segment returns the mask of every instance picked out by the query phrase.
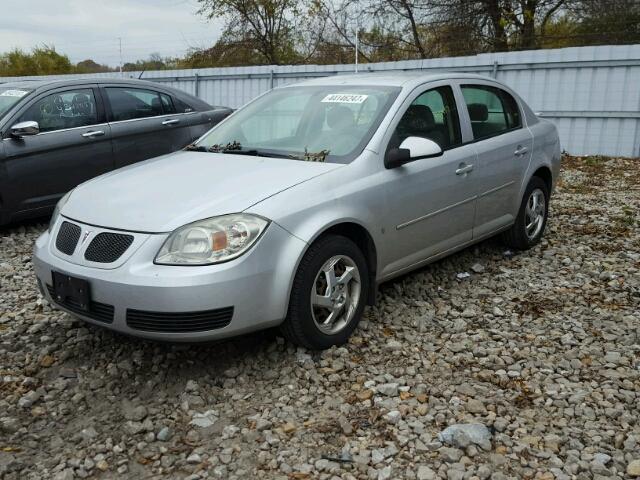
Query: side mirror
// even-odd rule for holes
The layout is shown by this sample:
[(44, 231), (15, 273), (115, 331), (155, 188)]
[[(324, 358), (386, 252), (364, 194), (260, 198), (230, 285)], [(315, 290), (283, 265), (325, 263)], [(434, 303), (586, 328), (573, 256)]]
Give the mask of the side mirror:
[(410, 152), (408, 149), (400, 148), (393, 148), (388, 151), (385, 157), (384, 162), (385, 168), (390, 169), (398, 167), (410, 162), (411, 161)]
[(20, 138), (24, 136), (28, 136), (37, 135), (40, 131), (38, 122), (32, 121), (24, 121), (13, 125), (10, 130), (10, 132), (13, 137)]
[(384, 164), (387, 169), (395, 168), (415, 160), (440, 156), (443, 152), (440, 146), (432, 140), (420, 137), (408, 137), (401, 143), (400, 148), (390, 149), (385, 157)]
[(440, 146), (432, 140), (420, 137), (409, 137), (404, 140), (400, 146), (401, 149), (409, 149), (411, 160), (415, 160), (434, 157), (441, 155), (443, 152)]

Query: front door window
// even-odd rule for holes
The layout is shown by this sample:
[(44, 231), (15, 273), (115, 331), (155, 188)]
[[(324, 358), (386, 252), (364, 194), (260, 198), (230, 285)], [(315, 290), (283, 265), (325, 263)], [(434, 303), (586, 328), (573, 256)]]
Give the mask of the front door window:
[(20, 117), (19, 121), (34, 121), (38, 123), (40, 132), (48, 132), (65, 129), (90, 126), (98, 123), (98, 118), (95, 97), (91, 88), (65, 91), (48, 95), (37, 101)]

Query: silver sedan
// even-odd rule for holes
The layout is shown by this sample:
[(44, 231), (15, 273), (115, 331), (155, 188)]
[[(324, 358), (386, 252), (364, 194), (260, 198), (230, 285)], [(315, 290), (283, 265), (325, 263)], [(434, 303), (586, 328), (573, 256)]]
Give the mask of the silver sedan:
[(309, 348), (322, 349), (345, 342), (356, 327), (366, 304), (374, 304), (378, 284), (500, 233), (511, 248), (527, 249), (540, 242), (546, 223), (550, 196), (559, 172), (561, 148), (555, 126), (537, 117), (514, 91), (490, 78), (464, 74), (372, 74), (323, 78), (272, 90), (230, 116), (185, 150), (117, 170), (80, 185), (59, 202), (47, 232), (38, 239), (33, 257), (41, 293), (56, 306), (86, 321), (135, 336), (172, 341), (206, 341), (278, 325), (290, 341)]

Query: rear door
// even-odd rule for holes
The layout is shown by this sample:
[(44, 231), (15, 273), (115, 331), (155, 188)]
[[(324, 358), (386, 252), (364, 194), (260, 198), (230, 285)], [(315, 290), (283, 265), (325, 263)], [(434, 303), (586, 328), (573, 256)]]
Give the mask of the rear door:
[(61, 88), (43, 93), (32, 100), (10, 120), (10, 125), (23, 121), (37, 121), (41, 132), (37, 135), (14, 138), (7, 132), (2, 140), (5, 152), (5, 168), (8, 181), (8, 192), (4, 193), (11, 210), (18, 212), (50, 209), (62, 195), (84, 181), (109, 171), (113, 168), (113, 158), (111, 148), (111, 133), (96, 85), (84, 85), (73, 87)]
[(115, 164), (117, 168), (143, 160), (179, 150), (188, 144), (191, 140), (189, 123), (177, 112), (171, 96), (157, 90), (119, 85), (106, 85), (102, 87), (112, 133), (112, 139)]
[(191, 104), (188, 95), (181, 99), (173, 93), (170, 97), (172, 105), (171, 113), (174, 113), (180, 117), (182, 126), (189, 126), (189, 139), (188, 143), (195, 141), (226, 117), (232, 113), (231, 109), (224, 107), (215, 107), (205, 110), (202, 109), (203, 102), (193, 102), (199, 107), (196, 108)]
[(460, 86), (466, 106), (464, 119), (470, 122), (474, 142), (478, 155), (479, 169), (477, 175), (478, 198), (474, 226), (474, 238), (480, 238), (509, 225), (514, 221), (520, 203), (519, 199), (520, 183), (528, 166), (533, 145), (533, 138), (529, 130), (523, 126), (522, 114), (515, 98), (506, 91), (491, 84), (476, 83), (468, 84), (463, 82)]

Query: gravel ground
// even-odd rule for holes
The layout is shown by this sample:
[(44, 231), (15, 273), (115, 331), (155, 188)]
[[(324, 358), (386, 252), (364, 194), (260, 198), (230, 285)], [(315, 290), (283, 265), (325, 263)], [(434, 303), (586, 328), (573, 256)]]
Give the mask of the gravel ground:
[(536, 249), (514, 255), (494, 239), (383, 286), (377, 307), (371, 309), (348, 345), (320, 353), (294, 349), (271, 331), (212, 345), (172, 346), (135, 340), (86, 325), (50, 308), (36, 292), (30, 261), (31, 245), (46, 225), (31, 223), (0, 229), (0, 477), (7, 479), (78, 478), (377, 479), (631, 478), (640, 476), (640, 172), (638, 160), (565, 158), (562, 180), (553, 201), (546, 237)]

